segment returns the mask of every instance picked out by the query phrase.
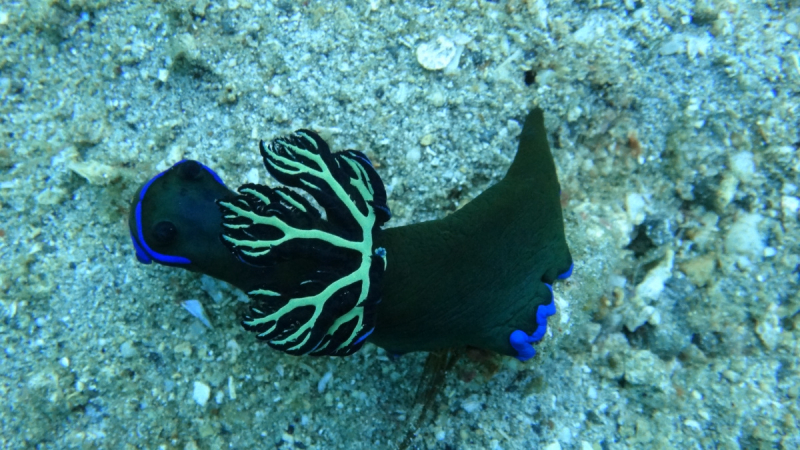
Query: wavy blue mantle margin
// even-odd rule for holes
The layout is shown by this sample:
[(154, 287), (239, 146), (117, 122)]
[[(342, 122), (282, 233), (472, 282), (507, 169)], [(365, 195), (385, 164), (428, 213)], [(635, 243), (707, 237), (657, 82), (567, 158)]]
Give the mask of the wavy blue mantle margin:
[[(549, 304), (541, 305), (537, 308), (536, 319), (537, 327), (533, 334), (529, 335), (524, 330), (515, 330), (509, 337), (509, 341), (511, 345), (518, 353), (517, 358), (521, 361), (526, 361), (535, 356), (536, 351), (532, 344), (541, 340), (547, 332), (547, 318), (555, 314), (556, 310), (552, 288), (551, 284), (546, 284), (551, 293), (551, 301)], [(565, 279), (572, 275), (574, 263), (569, 269), (557, 277), (559, 279)]]

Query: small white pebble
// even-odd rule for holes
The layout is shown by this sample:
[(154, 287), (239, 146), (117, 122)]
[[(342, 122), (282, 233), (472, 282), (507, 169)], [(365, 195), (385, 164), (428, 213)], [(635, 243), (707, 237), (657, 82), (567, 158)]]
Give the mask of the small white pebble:
[(481, 408), (481, 404), (478, 402), (473, 400), (469, 400), (462, 403), (462, 407), (466, 412), (471, 413), (477, 411)]
[(730, 157), (729, 163), (734, 174), (741, 180), (747, 180), (755, 174), (755, 168), (754, 156), (751, 152), (743, 151)]
[(559, 442), (558, 441), (554, 441), (546, 446), (545, 448), (544, 446), (544, 450), (561, 450), (562, 448)]
[(696, 430), (701, 430), (701, 425), (697, 421), (690, 419), (688, 419), (684, 421), (684, 425), (690, 428), (692, 428)]
[(237, 398), (236, 395), (236, 389), (234, 381), (232, 376), (228, 376), (228, 395), (231, 400), (235, 400)]
[(677, 34), (672, 36), (669, 40), (663, 43), (659, 51), (660, 54), (666, 56), (681, 53), (686, 49), (686, 44), (684, 35)]
[(444, 94), (440, 91), (436, 90), (428, 95), (428, 100), (433, 106), (438, 107), (443, 106), (446, 100)]
[(197, 404), (201, 406), (205, 406), (209, 399), (211, 390), (209, 385), (203, 382), (195, 381), (194, 384), (192, 397)]
[(652, 313), (647, 319), (647, 323), (653, 326), (657, 326), (661, 324), (661, 318), (660, 313), (658, 310), (654, 309)]
[(257, 184), (259, 184), (260, 179), (259, 174), (259, 170), (256, 168), (252, 168), (247, 172), (246, 177), (246, 179), (248, 183)]
[(9, 22), (9, 14), (6, 12), (0, 12), (0, 25), (7, 25)]
[(446, 437), (446, 433), (445, 431), (441, 429), (437, 429), (435, 433), (435, 438), (439, 441), (444, 441)]
[(59, 364), (64, 367), (66, 368), (69, 367), (70, 363), (70, 361), (67, 357), (63, 357), (59, 360)]
[(120, 347), (120, 353), (123, 358), (130, 358), (137, 355), (137, 351), (134, 346), (133, 342), (129, 340), (123, 343)]
[(795, 217), (800, 209), (800, 198), (792, 196), (786, 195), (781, 198), (781, 206), (784, 216)]
[(158, 72), (157, 76), (158, 80), (162, 82), (162, 83), (166, 83), (168, 79), (169, 75), (169, 70), (165, 69), (159, 69)]
[(454, 59), (458, 51), (454, 42), (443, 36), (440, 36), (433, 41), (424, 43), (418, 46), (416, 52), (417, 60), (421, 66), (428, 70), (435, 71), (445, 69)]
[(587, 391), (587, 397), (591, 399), (596, 399), (598, 394), (596, 388), (592, 386), (593, 387), (589, 387)]
[(406, 152), (406, 158), (409, 163), (414, 164), (420, 161), (421, 157), (421, 153), (419, 149), (417, 148), (412, 148)]
[(215, 400), (216, 404), (220, 404), (223, 402), (224, 398), (224, 392), (222, 391), (217, 391), (215, 395)]
[(319, 381), (318, 384), (317, 388), (319, 393), (323, 393), (325, 390), (329, 382), (332, 380), (333, 376), (332, 372), (328, 371), (322, 377)]
[(180, 304), (192, 315), (201, 321), (201, 323), (211, 330), (213, 328), (206, 314), (202, 305), (198, 300), (194, 299), (186, 300)]
[(732, 370), (724, 370), (722, 374), (724, 378), (733, 383), (737, 383), (740, 379), (740, 375), (736, 372)]
[(777, 254), (777, 250), (775, 248), (771, 247), (766, 247), (763, 252), (764, 256), (765, 257), (769, 258), (774, 256)]
[(627, 194), (625, 201), (625, 205), (628, 215), (629, 221), (634, 225), (638, 225), (642, 223), (646, 216), (645, 210), (646, 204), (644, 196), (640, 194), (631, 192)]

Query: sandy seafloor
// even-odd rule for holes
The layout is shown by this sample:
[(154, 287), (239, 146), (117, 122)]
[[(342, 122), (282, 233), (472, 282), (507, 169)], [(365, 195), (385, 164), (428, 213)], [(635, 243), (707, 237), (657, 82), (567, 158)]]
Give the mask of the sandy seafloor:
[[(1, 444), (3, 448), (213, 449), (230, 448), (397, 448), (409, 434), (409, 448), (453, 449), (798, 448), (799, 345), (798, 242), (798, 108), (800, 101), (800, 4), (795, 0), (608, 1), (340, 1), (332, 2), (171, 0), (154, 2), (4, 0), (0, 5), (0, 275), (2, 361)], [(463, 359), (449, 372), (429, 414), (419, 421), (414, 399), (426, 355), (407, 355), (395, 360), (371, 344), (348, 359), (292, 357), (273, 351), (238, 326), (246, 306), (232, 288), (181, 270), (137, 264), (126, 228), (128, 202), (139, 185), (180, 158), (195, 158), (213, 167), (232, 187), (248, 181), (268, 182), (256, 143), (305, 126), (321, 131), (335, 149), (362, 149), (375, 161), (388, 190), (394, 226), (443, 217), (501, 178), (510, 163), (526, 111), (535, 105), (543, 107), (561, 183), (567, 235), (576, 264), (572, 279), (555, 287), (559, 311), (537, 356), (525, 365), (506, 357), (492, 378), (484, 375), (487, 364)], [(426, 69), (417, 61), (416, 48), (441, 36), (462, 52), (446, 71)], [(209, 330), (180, 306), (187, 298), (203, 301), (214, 328)]]

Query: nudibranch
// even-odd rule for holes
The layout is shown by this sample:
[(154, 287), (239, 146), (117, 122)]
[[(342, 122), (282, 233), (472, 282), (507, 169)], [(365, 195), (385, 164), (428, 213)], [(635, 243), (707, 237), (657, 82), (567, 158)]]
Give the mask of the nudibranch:
[(381, 229), (391, 216), (383, 183), (369, 159), (361, 152), (350, 150), (332, 153), (326, 142), (311, 130), (300, 130), (259, 147), (268, 173), (283, 186), (274, 188), (247, 183), (233, 193), (210, 167), (185, 159), (151, 179), (138, 190), (130, 207), (129, 226), (138, 260), (185, 268), (224, 280), (247, 292), (251, 300), (250, 314), (241, 323), (274, 348), (292, 354), (344, 356), (356, 352), (367, 340), (396, 354), (470, 345), (526, 360), (535, 355), (534, 346), (547, 332), (547, 318), (556, 312), (552, 284), (571, 275), (573, 263), (565, 237), (556, 167), (548, 145), (542, 110), (536, 108), (528, 115), (521, 134), (518, 151), (505, 177), (463, 207), (445, 218), (406, 226)]

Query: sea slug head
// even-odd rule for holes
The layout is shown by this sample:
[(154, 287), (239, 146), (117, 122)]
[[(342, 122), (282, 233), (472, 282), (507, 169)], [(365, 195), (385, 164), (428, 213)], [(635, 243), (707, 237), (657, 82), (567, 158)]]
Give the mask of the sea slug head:
[(205, 165), (193, 160), (183, 160), (152, 178), (139, 189), (132, 200), (129, 215), (129, 230), (138, 261), (145, 264), (155, 263), (179, 267), (206, 274), (235, 283), (239, 275), (229, 267), (235, 260), (220, 240), (222, 215), (217, 204), (217, 200), (234, 197), (235, 193), (229, 190), (217, 174)]

